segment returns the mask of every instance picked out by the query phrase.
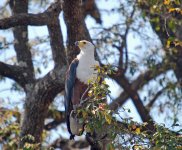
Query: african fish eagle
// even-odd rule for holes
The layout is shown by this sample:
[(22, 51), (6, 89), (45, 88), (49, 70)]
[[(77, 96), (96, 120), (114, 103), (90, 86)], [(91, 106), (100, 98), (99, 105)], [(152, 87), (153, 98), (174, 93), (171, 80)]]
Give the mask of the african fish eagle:
[(80, 105), (80, 101), (82, 96), (88, 87), (88, 80), (91, 79), (96, 79), (97, 75), (96, 71), (94, 70), (94, 66), (99, 64), (99, 62), (95, 60), (94, 55), (94, 51), (95, 47), (94, 46), (91, 42), (84, 40), (75, 43), (75, 45), (79, 47), (80, 51), (80, 52), (77, 56), (71, 63), (68, 69), (66, 77), (65, 86), (65, 110), (67, 127), (70, 134), (70, 139), (73, 139), (75, 135), (80, 135), (80, 131), (83, 132), (83, 124), (79, 124), (75, 119), (72, 114), (73, 110), (77, 107), (76, 106)]

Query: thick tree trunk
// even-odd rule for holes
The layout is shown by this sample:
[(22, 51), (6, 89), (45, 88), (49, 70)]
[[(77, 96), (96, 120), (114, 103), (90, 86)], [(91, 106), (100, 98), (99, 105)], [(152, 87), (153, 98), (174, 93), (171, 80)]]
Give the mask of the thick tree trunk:
[[(23, 147), (25, 142), (34, 143), (39, 143), (43, 140), (42, 139), (41, 137), (44, 125), (44, 120), (47, 114), (48, 108), (49, 105), (53, 98), (52, 98), (47, 101), (47, 97), (41, 94), (39, 96), (39, 92), (42, 93), (44, 92), (42, 91), (34, 91), (32, 88), (32, 91), (28, 93), (27, 94), (25, 105), (24, 108), (25, 106), (24, 118), (21, 129), (21, 140), (20, 147)], [(26, 140), (28, 139), (27, 135), (30, 135), (34, 137), (36, 139), (32, 140)]]
[(87, 28), (85, 23), (82, 8), (82, 1), (80, 0), (66, 0), (64, 3), (63, 9), (64, 13), (64, 18), (67, 28), (67, 50), (68, 62), (70, 63), (76, 56), (79, 52), (79, 50), (75, 47), (74, 43), (79, 40), (86, 40), (91, 41), (91, 39)]
[[(66, 70), (66, 66), (61, 68), (57, 68), (38, 81), (37, 82), (29, 91), (26, 96), (25, 105), (24, 119), (22, 124), (21, 131), (21, 136), (20, 147), (24, 147), (25, 142), (36, 143), (41, 143), (41, 138), (44, 126), (44, 121), (47, 115), (49, 104), (53, 101), (55, 97), (60, 91), (64, 90), (64, 75)], [(36, 138), (32, 141), (28, 140), (25, 136), (30, 135)]]
[[(54, 99), (57, 94), (63, 90), (64, 90), (64, 81), (66, 69), (65, 53), (64, 48), (63, 41), (60, 24), (58, 17), (61, 10), (62, 5), (61, 1), (58, 1), (54, 3), (42, 14), (44, 21), (44, 17), (47, 17), (47, 21), (46, 24), (48, 28), (49, 34), (51, 39), (50, 42), (52, 53), (54, 64), (54, 69), (42, 78), (34, 82), (29, 86), (26, 89), (26, 96), (24, 108), (25, 109), (23, 122), (22, 123), (20, 139), (20, 148), (22, 148), (26, 142), (34, 143), (38, 144), (38, 142), (41, 146), (42, 137), (42, 133), (44, 128), (44, 121), (47, 115), (48, 109), (50, 104)], [(29, 140), (26, 135), (30, 135), (34, 137), (34, 139), (33, 140)]]

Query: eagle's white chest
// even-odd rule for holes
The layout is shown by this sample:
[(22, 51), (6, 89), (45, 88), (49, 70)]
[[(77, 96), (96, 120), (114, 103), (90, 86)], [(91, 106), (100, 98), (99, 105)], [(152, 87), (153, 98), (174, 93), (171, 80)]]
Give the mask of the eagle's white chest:
[(96, 79), (97, 75), (97, 71), (94, 70), (94, 66), (97, 65), (99, 65), (98, 61), (93, 60), (95, 59), (90, 59), (89, 57), (85, 56), (84, 57), (80, 57), (79, 60), (78, 67), (77, 65), (76, 75), (78, 79), (82, 82), (86, 84), (88, 84), (88, 80), (92, 79), (90, 80), (92, 80)]

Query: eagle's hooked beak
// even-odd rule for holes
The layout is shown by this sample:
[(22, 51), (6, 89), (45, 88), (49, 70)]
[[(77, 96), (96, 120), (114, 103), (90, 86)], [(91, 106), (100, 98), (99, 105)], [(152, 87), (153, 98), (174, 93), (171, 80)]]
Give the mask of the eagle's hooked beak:
[(84, 47), (85, 43), (86, 42), (81, 41), (77, 41), (76, 40), (75, 45), (79, 47), (80, 49)]

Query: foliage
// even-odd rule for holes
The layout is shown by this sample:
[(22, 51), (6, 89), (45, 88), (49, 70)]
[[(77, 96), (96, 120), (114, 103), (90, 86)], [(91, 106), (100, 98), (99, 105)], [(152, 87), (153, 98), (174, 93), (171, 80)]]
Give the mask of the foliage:
[[(179, 25), (180, 27), (182, 23), (181, 20), (182, 12), (181, 5), (181, 1), (179, 0), (163, 0), (159, 1), (155, 0), (150, 0), (152, 1), (139, 1), (138, 4), (142, 7), (148, 8), (148, 10), (147, 12), (144, 8), (143, 15), (144, 17), (149, 16), (150, 21), (154, 26), (155, 24), (155, 31), (158, 32), (164, 33), (163, 39), (162, 39), (164, 42), (164, 48), (166, 48), (166, 52), (168, 53), (172, 53), (174, 54), (178, 52), (176, 49), (177, 46), (182, 46), (182, 42), (177, 35), (178, 30), (177, 32)], [(166, 39), (164, 38), (166, 35)], [(160, 23), (162, 22), (163, 24)]]
[[(91, 133), (91, 135), (95, 134), (97, 135), (96, 141), (103, 141), (107, 138), (109, 139), (108, 146), (110, 150), (115, 148), (126, 149), (132, 148), (136, 150), (139, 149), (151, 149), (158, 150), (156, 149), (167, 150), (175, 150), (180, 149), (182, 141), (180, 134), (181, 130), (177, 132), (173, 132), (171, 131), (163, 125), (155, 124), (155, 128), (154, 131), (149, 130), (146, 128), (147, 122), (140, 124), (136, 122), (132, 121), (132, 118), (124, 118), (121, 123), (117, 118), (113, 116), (113, 111), (109, 109), (109, 105), (106, 102), (107, 96), (109, 96), (110, 92), (108, 89), (108, 84), (103, 80), (108, 76), (116, 72), (111, 65), (101, 67), (97, 66), (94, 66), (98, 73), (97, 79), (95, 80), (92, 79), (88, 81), (89, 83), (89, 87), (87, 90), (89, 97), (85, 99), (82, 99), (82, 103), (81, 107), (78, 107), (76, 111), (80, 122), (85, 124), (84, 128), (87, 133)], [(124, 110), (127, 111), (131, 110)]]
[[(20, 119), (21, 117), (20, 110), (19, 110), (16, 108), (15, 110), (11, 109), (12, 110), (4, 109), (0, 109), (0, 143), (2, 144), (3, 148), (3, 150), (14, 150), (18, 149), (19, 142), (20, 128)], [(40, 144), (40, 143), (33, 144), (35, 141), (34, 137), (31, 135), (26, 135), (20, 140), (25, 140), (25, 139), (30, 142), (26, 142), (23, 148), (23, 150), (37, 150)], [(44, 138), (46, 137), (46, 132), (43, 132), (45, 133), (41, 136)]]
[(19, 122), (20, 118), (20, 115), (17, 109), (16, 110), (12, 110), (0, 109), (0, 137), (0, 141), (3, 145), (4, 149), (17, 149), (18, 147), (18, 142), (19, 138), (18, 138), (20, 131), (20, 126)]
[(108, 104), (106, 103), (107, 97), (110, 93), (110, 92), (108, 89), (109, 86), (104, 79), (109, 73), (110, 75), (112, 71), (113, 73), (113, 68), (112, 70), (111, 66), (105, 66), (101, 68), (99, 66), (95, 66), (96, 71), (97, 69), (98, 74), (97, 79), (91, 79), (87, 82), (89, 82), (89, 86), (87, 90), (89, 98), (83, 99), (81, 103), (83, 105), (77, 111), (79, 117), (81, 117), (80, 121), (82, 122), (86, 122), (85, 128), (86, 132), (92, 133), (96, 131), (97, 132), (102, 132), (104, 135), (104, 131), (107, 130), (109, 135), (116, 137), (115, 136), (111, 134), (113, 133), (115, 134), (113, 131), (114, 128), (109, 128), (109, 126), (114, 125), (115, 120), (112, 116), (112, 112), (109, 108)]

